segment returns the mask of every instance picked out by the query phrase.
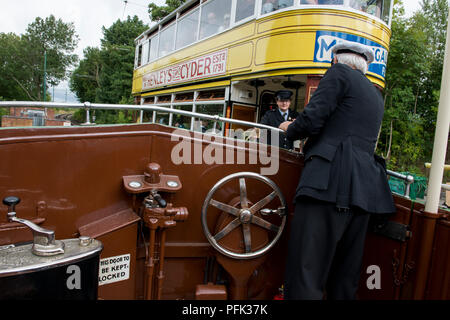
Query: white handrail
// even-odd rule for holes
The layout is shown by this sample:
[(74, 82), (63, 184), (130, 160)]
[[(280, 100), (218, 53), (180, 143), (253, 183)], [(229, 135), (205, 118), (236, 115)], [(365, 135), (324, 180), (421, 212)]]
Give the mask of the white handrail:
[(47, 102), (25, 101), (0, 101), (0, 107), (32, 107), (51, 108), (74, 109), (85, 109), (87, 113), (91, 110), (99, 109), (104, 110), (119, 110), (156, 111), (176, 114), (209, 120), (234, 124), (243, 125), (254, 128), (266, 129), (272, 131), (285, 132), (278, 128), (277, 128), (262, 124), (239, 120), (227, 118), (216, 115), (210, 115), (194, 112), (176, 109), (172, 109), (155, 105), (139, 105), (105, 104), (92, 104), (88, 102), (82, 103), (65, 103)]

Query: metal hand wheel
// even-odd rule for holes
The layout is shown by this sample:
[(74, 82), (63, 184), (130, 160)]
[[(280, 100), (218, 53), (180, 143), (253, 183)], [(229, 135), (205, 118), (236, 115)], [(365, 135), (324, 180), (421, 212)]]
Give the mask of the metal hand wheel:
[[(216, 250), (229, 257), (237, 259), (250, 259), (258, 257), (264, 254), (271, 249), (280, 238), (286, 223), (286, 216), (287, 212), (285, 198), (276, 184), (271, 180), (261, 175), (251, 172), (242, 172), (229, 175), (216, 183), (206, 196), (202, 209), (202, 224), (203, 230), (208, 241)], [(234, 179), (239, 179), (240, 203), (240, 208), (223, 203), (213, 199), (215, 193), (228, 182)], [(212, 235), (207, 224), (207, 213), (210, 205), (234, 217), (234, 219), (215, 235)], [(250, 202), (247, 197), (247, 192), (246, 179), (256, 179), (266, 184), (272, 189), (271, 193), (249, 207)], [(243, 234), (245, 253), (239, 253), (229, 250), (218, 242), (241, 225)], [(267, 230), (275, 234), (271, 241), (262, 248), (252, 251), (252, 242), (250, 228), (252, 224)], [(278, 225), (265, 220), (261, 216), (275, 215), (281, 216), (281, 223)], [(264, 208), (277, 196), (282, 206), (275, 209)]]

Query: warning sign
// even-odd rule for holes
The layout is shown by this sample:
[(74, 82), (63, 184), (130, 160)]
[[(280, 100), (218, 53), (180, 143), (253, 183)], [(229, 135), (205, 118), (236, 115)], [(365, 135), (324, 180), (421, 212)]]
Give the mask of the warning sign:
[(130, 254), (106, 258), (100, 260), (99, 275), (99, 286), (108, 284), (129, 279), (130, 261)]

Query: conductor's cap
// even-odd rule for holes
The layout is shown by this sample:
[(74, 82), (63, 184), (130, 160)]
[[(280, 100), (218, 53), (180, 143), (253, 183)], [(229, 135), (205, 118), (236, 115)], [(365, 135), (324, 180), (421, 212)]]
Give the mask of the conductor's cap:
[(284, 100), (290, 99), (292, 95), (292, 92), (288, 90), (279, 90), (281, 91), (277, 91), (275, 95), (277, 99)]
[(337, 44), (333, 47), (332, 51), (336, 56), (336, 54), (345, 53), (353, 53), (357, 54), (361, 56), (366, 60), (368, 64), (372, 63), (374, 60), (374, 55), (372, 50), (368, 46), (355, 42), (346, 41), (342, 41)]

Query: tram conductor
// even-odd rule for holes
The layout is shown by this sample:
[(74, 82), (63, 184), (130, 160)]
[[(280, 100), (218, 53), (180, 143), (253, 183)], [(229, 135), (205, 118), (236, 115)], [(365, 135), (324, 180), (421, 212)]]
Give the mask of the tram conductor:
[[(267, 125), (277, 128), (284, 122), (289, 121), (293, 121), (298, 116), (298, 112), (290, 109), (291, 102), (292, 92), (288, 90), (281, 90), (276, 92), (275, 97), (278, 108), (273, 109), (266, 112), (259, 123)], [(291, 140), (283, 133), (279, 133), (279, 142), (278, 147), (288, 149), (293, 149), (293, 140)], [(272, 144), (270, 131), (261, 131), (265, 133), (267, 132), (267, 144)], [(261, 132), (261, 136), (265, 135)]]
[(362, 44), (344, 41), (333, 48), (334, 55), (332, 65), (325, 74), (305, 110), (294, 121), (281, 123), (280, 129), (285, 130), (289, 139), (296, 140), (308, 137), (304, 150), (304, 166), (295, 195), (295, 212), (292, 220), (285, 274), (285, 299), (296, 299), (319, 300), (326, 294), (327, 299), (347, 300), (356, 298), (361, 269), (366, 232), (370, 216), (381, 217), (395, 212), (394, 202), (388, 185), (384, 160), (374, 154), (375, 147), (384, 111), (384, 103), (380, 92), (365, 76), (369, 65), (374, 59), (374, 54), (370, 48)]

